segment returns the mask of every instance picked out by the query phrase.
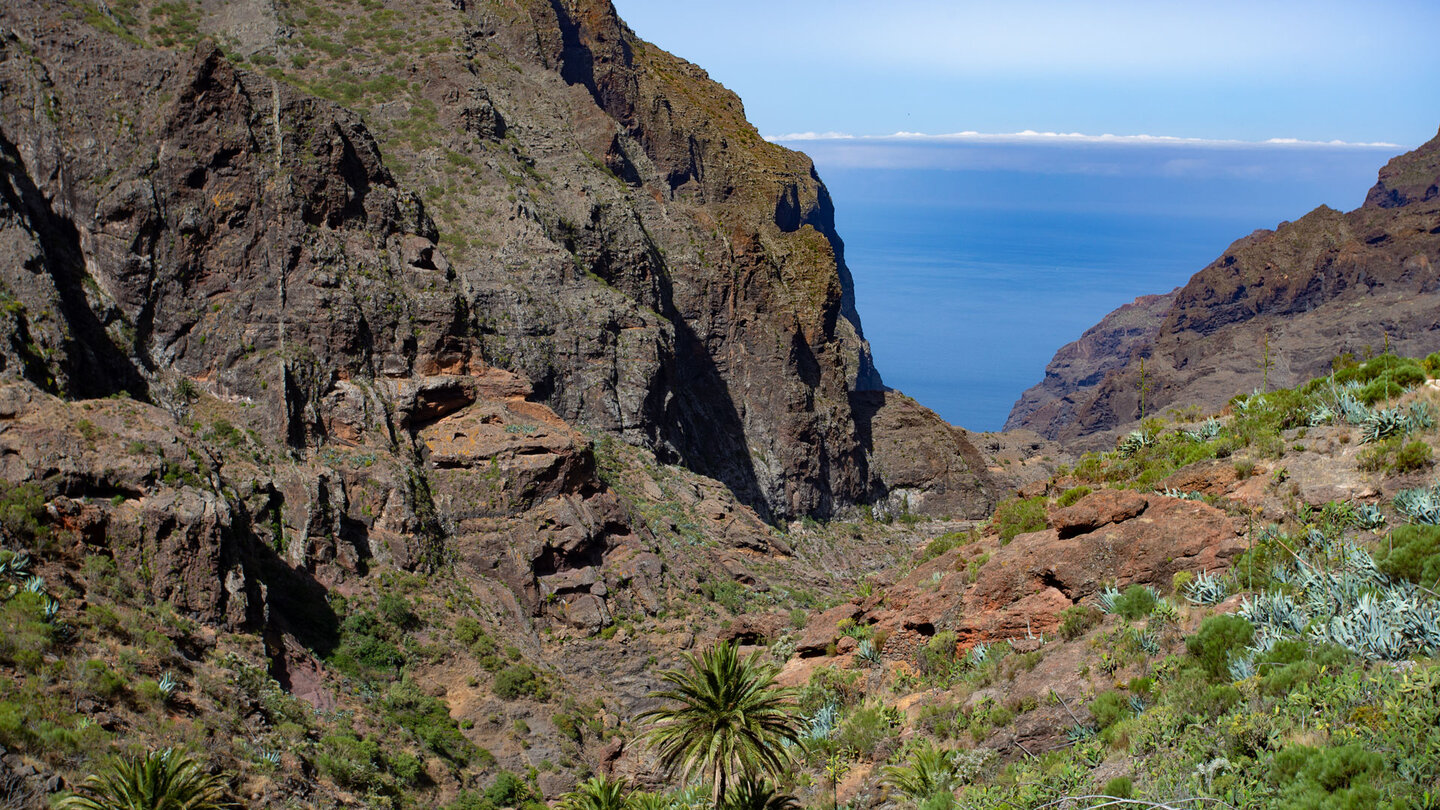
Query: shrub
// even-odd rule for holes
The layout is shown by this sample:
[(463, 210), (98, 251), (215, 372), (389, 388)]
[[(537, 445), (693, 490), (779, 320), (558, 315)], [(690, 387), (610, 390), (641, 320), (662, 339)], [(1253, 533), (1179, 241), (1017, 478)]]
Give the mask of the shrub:
[(340, 628), (340, 642), (330, 657), (337, 669), (357, 677), (394, 676), (405, 663), (405, 657), (398, 647), (389, 640), (389, 632), (372, 611), (359, 611), (346, 617)]
[(1130, 799), (1133, 795), (1133, 784), (1131, 779), (1127, 777), (1116, 777), (1109, 780), (1102, 791), (1104, 795), (1120, 799)]
[(493, 690), (497, 697), (508, 700), (512, 700), (525, 696), (538, 697), (543, 687), (533, 670), (528, 665), (519, 664), (508, 667), (496, 675)]
[(956, 660), (956, 645), (959, 639), (953, 631), (942, 631), (933, 637), (917, 654), (917, 664), (921, 672), (926, 675), (935, 675), (948, 671)]
[(125, 679), (110, 668), (105, 662), (98, 659), (91, 659), (83, 664), (81, 674), (81, 680), (87, 691), (98, 697), (106, 699), (112, 699), (124, 692), (126, 687)]
[(401, 629), (411, 629), (418, 623), (418, 619), (412, 609), (411, 603), (404, 596), (393, 593), (387, 593), (380, 596), (378, 603), (378, 609), (380, 617), (389, 624)]
[(1425, 442), (1417, 440), (1405, 444), (1396, 455), (1393, 465), (1393, 470), (1398, 473), (1403, 473), (1421, 470), (1431, 465), (1432, 461), (1432, 450)]
[(1153, 609), (1157, 602), (1157, 596), (1152, 590), (1142, 585), (1136, 584), (1128, 587), (1114, 602), (1114, 612), (1127, 619), (1136, 620), (1148, 615)]
[(1043, 530), (1046, 526), (1045, 513), (1046, 500), (1042, 495), (1031, 498), (1016, 498), (1003, 501), (995, 510), (993, 522), (998, 531), (1002, 544), (1007, 544), (1018, 534)]
[(1084, 485), (1080, 485), (1066, 490), (1057, 498), (1057, 505), (1061, 507), (1069, 507), (1085, 496), (1094, 492), (1090, 487)]
[(407, 730), (433, 752), (456, 764), (468, 763), (475, 751), (475, 746), (461, 733), (450, 715), (446, 704), (434, 697), (422, 693), (413, 683), (406, 682), (392, 686), (387, 694), (383, 705), (386, 712), (401, 727)]
[(0, 522), (23, 542), (31, 543), (47, 539), (49, 535), (49, 528), (40, 522), (46, 517), (45, 498), (42, 490), (36, 483), (28, 482), (12, 485), (0, 480)]
[(1066, 609), (1061, 614), (1062, 621), (1059, 630), (1062, 637), (1068, 640), (1072, 640), (1081, 636), (1100, 623), (1102, 619), (1102, 613), (1097, 609), (1091, 606), (1078, 604)]
[[(836, 735), (836, 740), (840, 747), (857, 751), (874, 752), (889, 738), (896, 735), (900, 717), (895, 710), (876, 703), (862, 706), (856, 709), (841, 723)], [(884, 758), (877, 756), (877, 760)]]
[(1117, 691), (1112, 690), (1097, 695), (1090, 707), (1091, 713), (1098, 728), (1103, 731), (1133, 714), (1128, 698)]
[(1275, 755), (1270, 767), (1269, 777), (1280, 791), (1278, 807), (1284, 810), (1348, 810), (1352, 808), (1373, 808), (1382, 806), (1380, 793), (1372, 783), (1386, 775), (1384, 757), (1357, 744), (1321, 749), (1298, 744), (1289, 746)]
[(485, 792), (485, 797), (494, 807), (520, 807), (530, 802), (535, 798), (534, 793), (528, 784), (517, 775), (509, 771), (501, 771), (491, 785)]
[(1432, 588), (1440, 584), (1440, 525), (1403, 525), (1395, 528), (1390, 535), (1390, 543), (1376, 552), (1375, 559), (1380, 570), (1391, 577), (1405, 579)]
[(1254, 635), (1254, 627), (1249, 621), (1238, 616), (1223, 614), (1206, 617), (1196, 634), (1186, 639), (1187, 649), (1209, 675), (1216, 680), (1227, 677), (1230, 653), (1249, 644)]

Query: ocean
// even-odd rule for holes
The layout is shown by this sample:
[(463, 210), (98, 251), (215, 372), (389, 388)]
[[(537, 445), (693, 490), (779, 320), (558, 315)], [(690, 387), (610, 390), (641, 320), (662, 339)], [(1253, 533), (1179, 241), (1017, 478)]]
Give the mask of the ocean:
[(854, 279), (863, 328), (885, 383), (912, 396), (954, 424), (976, 431), (999, 430), (1020, 392), (1040, 381), (1052, 354), (1112, 310), (1140, 295), (1170, 291), (1220, 255), (1234, 239), (1300, 216), (1323, 203), (1344, 211), (1359, 206), (1385, 160), (1406, 150), (1400, 147), (1066, 142), (1062, 137), (997, 141), (922, 139), (781, 141), (812, 156), (835, 204), (837, 226)]

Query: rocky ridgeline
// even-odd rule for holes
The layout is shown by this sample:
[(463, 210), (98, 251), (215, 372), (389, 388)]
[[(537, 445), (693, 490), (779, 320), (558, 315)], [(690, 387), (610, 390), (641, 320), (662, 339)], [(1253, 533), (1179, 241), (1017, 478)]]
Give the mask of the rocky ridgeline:
[(1077, 340), (1057, 350), (1041, 383), (1026, 391), (1012, 409), (1005, 428), (1028, 428), (1050, 438), (1092, 447), (1102, 445), (1140, 419), (1141, 359), (1145, 361), (1146, 410), (1153, 415), (1172, 405), (1195, 405), (1217, 411), (1231, 396), (1264, 387), (1288, 387), (1329, 371), (1331, 359), (1346, 353), (1361, 357), (1387, 350), (1421, 357), (1440, 346), (1434, 314), (1440, 292), (1440, 144), (1439, 137), (1387, 163), (1361, 207), (1345, 214), (1323, 206), (1297, 220), (1241, 238), (1185, 285), (1166, 294), (1143, 296), (1111, 313)]

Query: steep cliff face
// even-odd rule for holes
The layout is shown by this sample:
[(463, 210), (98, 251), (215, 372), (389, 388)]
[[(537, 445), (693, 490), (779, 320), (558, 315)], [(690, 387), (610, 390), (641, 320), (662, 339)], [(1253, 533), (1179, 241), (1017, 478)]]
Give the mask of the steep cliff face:
[(1298, 220), (1240, 239), (1184, 286), (1163, 296), (1144, 298), (1109, 315), (1077, 341), (1062, 348), (1047, 368), (1045, 381), (1025, 393), (1013, 408), (1006, 427), (1028, 427), (1052, 439), (1098, 441), (1140, 418), (1140, 360), (1145, 358), (1146, 413), (1155, 414), (1174, 402), (1218, 408), (1233, 395), (1266, 385), (1288, 386), (1325, 372), (1336, 354), (1390, 351), (1419, 356), (1440, 349), (1440, 269), (1440, 140), (1439, 136), (1419, 148), (1388, 162), (1361, 208), (1344, 214), (1322, 206)]
[[(822, 515), (871, 495), (879, 485), (855, 436), (848, 392), (881, 386), (861, 333), (829, 198), (807, 158), (761, 140), (734, 95), (708, 80), (703, 71), (635, 38), (606, 3), (391, 4), (383, 9), (254, 3), (156, 8), (147, 31), (136, 8), (64, 15), (46, 4), (21, 2), (6, 10), (4, 144), (10, 230), (39, 274), (6, 274), (10, 292), (23, 306), (6, 372), (78, 397), (125, 390), (139, 396), (172, 371), (217, 394), (250, 398), (277, 412), (293, 447), (323, 444), (326, 398), (343, 378), (403, 378), (493, 364), (521, 374), (562, 418), (615, 434), (720, 479), (766, 516)], [(174, 49), (138, 48), (142, 34)]]

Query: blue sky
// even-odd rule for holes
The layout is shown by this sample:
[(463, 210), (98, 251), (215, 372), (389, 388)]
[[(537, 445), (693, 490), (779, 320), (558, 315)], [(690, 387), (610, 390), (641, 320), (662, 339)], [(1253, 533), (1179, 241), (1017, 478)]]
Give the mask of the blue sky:
[(861, 134), (1042, 131), (1157, 135), (1254, 141), (1276, 138), (1394, 143), (1411, 148), (1433, 136), (1440, 125), (1440, 50), (1433, 45), (1440, 26), (1440, 2), (1429, 0), (1283, 2), (1214, 0), (1084, 3), (1048, 0), (979, 3), (929, 0), (722, 0), (616, 0), (617, 9), (639, 35), (701, 66), (742, 98), (750, 118), (765, 135), (813, 132)]

